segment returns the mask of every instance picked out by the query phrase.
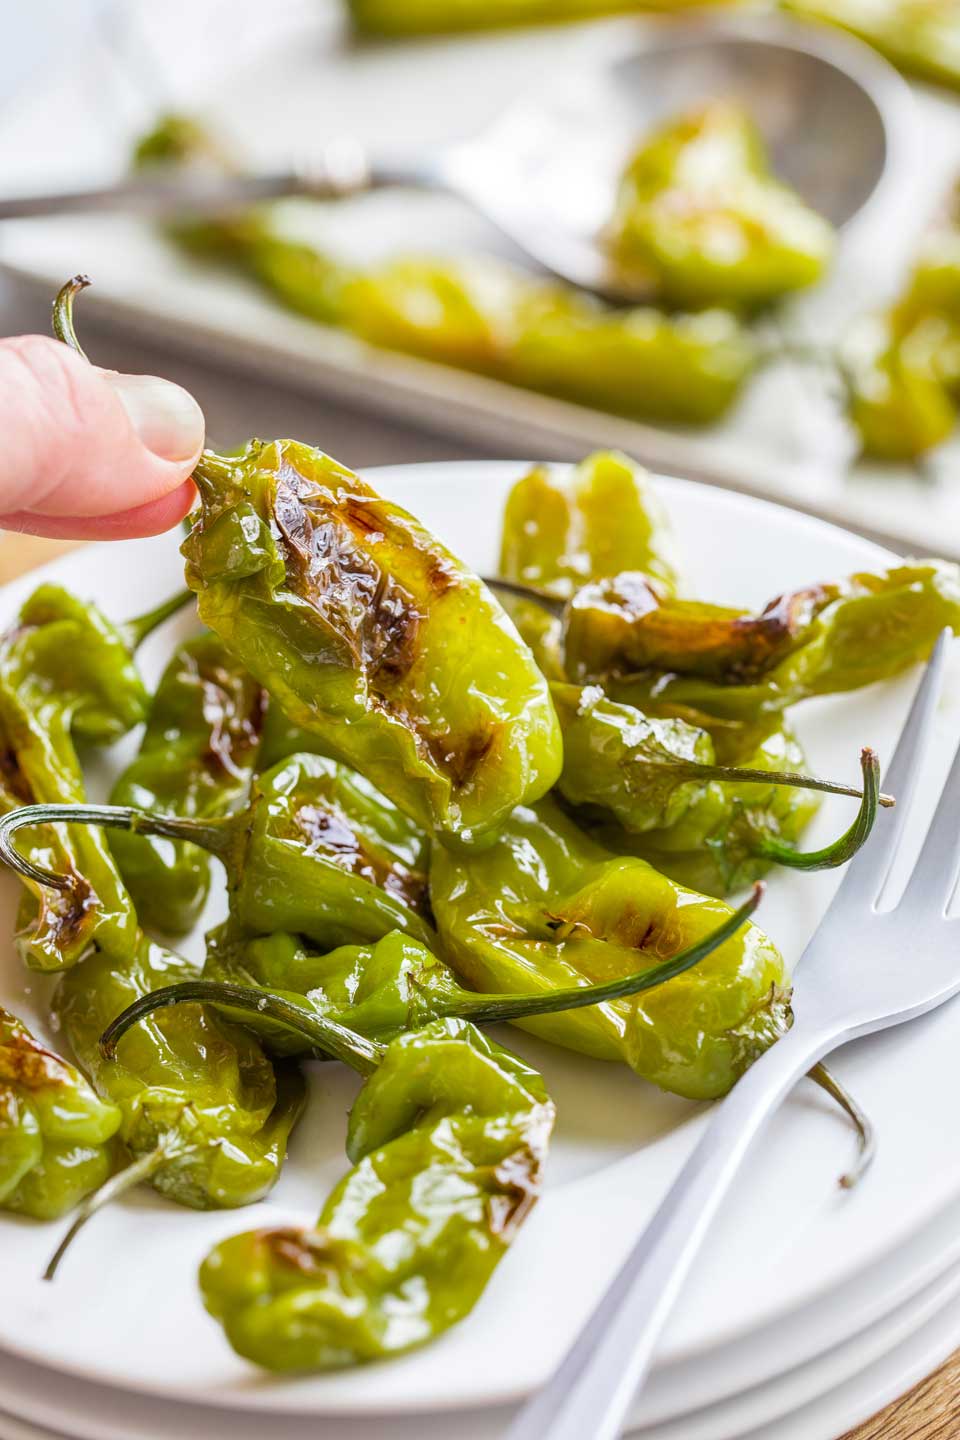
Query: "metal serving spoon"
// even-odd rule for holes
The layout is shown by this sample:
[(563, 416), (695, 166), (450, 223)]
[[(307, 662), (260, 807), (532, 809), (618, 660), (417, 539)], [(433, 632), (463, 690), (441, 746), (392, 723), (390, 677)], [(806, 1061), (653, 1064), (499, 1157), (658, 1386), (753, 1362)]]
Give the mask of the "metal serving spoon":
[(0, 199), (0, 219), (95, 210), (134, 210), (155, 214), (214, 212), (283, 196), (337, 199), (392, 185), (446, 191), (468, 201), (543, 268), (584, 289), (629, 302), (645, 297), (610, 265), (602, 235), (613, 209), (617, 177), (632, 148), (655, 124), (716, 97), (740, 100), (757, 120), (770, 148), (775, 169), (808, 203), (838, 227), (848, 224), (876, 194), (889, 168), (890, 149), (909, 124), (910, 92), (890, 66), (853, 40), (775, 17), (761, 16), (644, 24), (629, 21), (584, 32), (576, 70), (550, 74), (549, 88), (508, 108), (487, 131), (469, 141), (410, 152), (337, 138), (316, 149), (306, 161), (266, 173), (225, 177), (198, 167), (168, 175), (135, 177), (105, 188)]

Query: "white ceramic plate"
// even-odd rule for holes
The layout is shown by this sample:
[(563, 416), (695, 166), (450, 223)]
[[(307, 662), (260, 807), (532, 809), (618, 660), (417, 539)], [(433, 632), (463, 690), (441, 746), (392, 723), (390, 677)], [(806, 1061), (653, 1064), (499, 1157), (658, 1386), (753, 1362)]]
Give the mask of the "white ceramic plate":
[[(808, 1405), (826, 1403), (838, 1387), (857, 1384), (864, 1415), (876, 1407), (866, 1398), (878, 1383), (880, 1366), (896, 1350), (895, 1373), (899, 1373), (901, 1347), (912, 1344), (917, 1331), (930, 1332), (939, 1346), (943, 1335), (956, 1336), (956, 1296), (960, 1286), (960, 1268), (956, 1267), (890, 1316), (820, 1360), (795, 1368), (772, 1383), (667, 1425), (628, 1431), (639, 1440), (737, 1440), (748, 1433), (778, 1434), (773, 1425)], [(0, 1440), (129, 1440), (179, 1440), (186, 1433), (200, 1440), (262, 1440), (262, 1416), (196, 1407), (111, 1391), (0, 1356)], [(406, 1417), (369, 1419), (327, 1418), (323, 1430), (325, 1440), (383, 1440), (385, 1424), (393, 1440), (448, 1440), (452, 1415)], [(457, 1440), (500, 1440), (510, 1414), (499, 1408), (455, 1414)], [(316, 1418), (274, 1415), (269, 1423), (272, 1440), (306, 1440), (315, 1433)], [(839, 1426), (828, 1433), (831, 1440), (840, 1433)]]
[[(431, 1348), (401, 1360), (345, 1375), (278, 1381), (256, 1375), (233, 1354), (198, 1302), (194, 1268), (212, 1243), (240, 1227), (311, 1218), (328, 1186), (342, 1171), (342, 1116), (355, 1084), (335, 1066), (314, 1067), (313, 1102), (295, 1139), (288, 1168), (271, 1200), (242, 1215), (185, 1213), (144, 1192), (90, 1226), (53, 1288), (36, 1280), (51, 1243), (50, 1229), (17, 1222), (0, 1227), (0, 1261), (7, 1304), (0, 1313), (0, 1346), (22, 1356), (108, 1383), (213, 1404), (355, 1415), (507, 1403), (541, 1380), (560, 1355), (699, 1135), (706, 1116), (694, 1107), (652, 1091), (618, 1068), (594, 1064), (510, 1032), (511, 1042), (542, 1066), (561, 1116), (544, 1200), (470, 1319)], [(811, 1087), (803, 1085), (775, 1121), (741, 1178), (664, 1343), (664, 1362), (697, 1355), (799, 1308), (894, 1251), (960, 1192), (960, 1153), (949, 1144), (957, 1010), (951, 1006), (909, 1028), (849, 1047), (836, 1066), (876, 1117), (883, 1140), (870, 1180), (850, 1195), (837, 1190), (836, 1178), (850, 1161), (848, 1127)], [(885, 562), (883, 552), (859, 538), (770, 505), (681, 482), (662, 482), (686, 557), (690, 588), (707, 598), (757, 605), (784, 588)], [(384, 492), (403, 501), (479, 569), (494, 565), (502, 497), (522, 465), (497, 463), (396, 468), (371, 476)], [(121, 616), (143, 608), (177, 587), (181, 568), (172, 536), (72, 553), (46, 570)], [(868, 742), (889, 755), (916, 678), (909, 676), (867, 692), (813, 703), (798, 716), (814, 769), (852, 776), (859, 745)], [(791, 959), (797, 958), (840, 877), (776, 875), (762, 919)], [(0, 999), (27, 1013), (43, 988), (17, 968), (11, 954), (3, 967)], [(959, 719), (956, 674), (951, 674), (931, 773), (938, 779)], [(829, 801), (810, 837), (824, 840), (846, 822), (850, 802)], [(0, 933), (10, 933), (16, 889), (11, 881), (0, 892)], [(155, 675), (173, 636), (153, 639), (145, 665)], [(8, 587), (0, 620), (6, 620), (34, 580)]]

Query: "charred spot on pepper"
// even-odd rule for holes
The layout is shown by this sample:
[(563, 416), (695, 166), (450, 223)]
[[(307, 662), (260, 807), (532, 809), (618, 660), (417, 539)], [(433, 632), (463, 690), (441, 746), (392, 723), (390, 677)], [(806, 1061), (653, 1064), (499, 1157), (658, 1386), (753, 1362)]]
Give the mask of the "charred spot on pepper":
[(69, 950), (82, 939), (85, 932), (95, 920), (100, 901), (88, 880), (74, 873), (64, 876), (64, 888), (55, 892), (45, 891), (38, 908), (36, 919), (26, 932), (31, 939), (40, 936), (48, 937), (54, 948), (62, 952)]
[(16, 1083), (25, 1089), (37, 1091), (69, 1083), (70, 1073), (63, 1061), (45, 1047), (26, 1031), (20, 1030), (0, 1045), (0, 1082)]
[(460, 737), (454, 735), (448, 730), (440, 732), (432, 731), (423, 726), (416, 727), (416, 733), (430, 759), (438, 769), (449, 777), (455, 789), (461, 789), (471, 782), (476, 772), (487, 758), (495, 743), (500, 727), (492, 722), (486, 726)]
[(423, 618), (412, 597), (397, 581), (385, 573), (356, 542), (355, 531), (358, 527), (369, 535), (374, 525), (358, 501), (350, 511), (343, 503), (333, 509), (341, 518), (315, 520), (302, 496), (307, 482), (286, 464), (278, 474), (275, 513), (286, 553), (288, 576), (293, 569), (297, 591), (346, 645), (354, 662), (362, 662), (374, 676), (380, 673), (392, 681), (406, 674), (416, 659), (418, 634)]
[(0, 750), (0, 787), (20, 804), (29, 804), (34, 802), (35, 796), (29, 781), (21, 768), (16, 750), (10, 746), (3, 746)]
[(323, 1232), (298, 1230), (293, 1227), (259, 1231), (257, 1239), (267, 1251), (271, 1260), (306, 1277), (316, 1276), (331, 1268), (333, 1263), (329, 1253), (329, 1239)]
[(334, 807), (324, 808), (313, 804), (298, 807), (293, 817), (300, 836), (307, 841), (306, 852), (311, 855), (321, 853), (339, 867), (368, 881), (405, 903), (413, 910), (423, 913), (426, 903), (428, 880), (424, 873), (408, 869), (398, 861), (378, 855), (368, 846), (343, 814)]
[(497, 1189), (489, 1195), (487, 1203), (488, 1226), (493, 1235), (508, 1243), (527, 1217), (539, 1198), (541, 1187), (541, 1158), (529, 1144), (509, 1155), (492, 1170), (492, 1178)]

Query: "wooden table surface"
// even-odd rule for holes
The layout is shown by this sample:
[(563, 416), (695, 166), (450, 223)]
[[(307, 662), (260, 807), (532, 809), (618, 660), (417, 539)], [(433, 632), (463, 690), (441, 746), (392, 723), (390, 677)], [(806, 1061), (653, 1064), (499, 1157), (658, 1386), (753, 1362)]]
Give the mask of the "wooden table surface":
[[(449, 440), (368, 416), (329, 407), (285, 389), (225, 375), (158, 348), (98, 336), (95, 327), (88, 325), (84, 337), (89, 352), (115, 368), (137, 373), (161, 374), (188, 386), (199, 399), (208, 418), (208, 432), (222, 444), (232, 444), (252, 434), (293, 436), (319, 445), (354, 467), (420, 460), (449, 459), (453, 455)], [(960, 1355), (958, 1351), (941, 1369), (879, 1415), (844, 1436), (841, 1440), (960, 1440)], [(41, 540), (31, 536), (0, 532), (0, 584), (70, 549), (70, 542)], [(46, 334), (49, 307), (14, 292), (0, 280), (0, 334), (15, 334), (35, 330)], [(479, 458), (469, 446), (462, 446), (456, 458)]]

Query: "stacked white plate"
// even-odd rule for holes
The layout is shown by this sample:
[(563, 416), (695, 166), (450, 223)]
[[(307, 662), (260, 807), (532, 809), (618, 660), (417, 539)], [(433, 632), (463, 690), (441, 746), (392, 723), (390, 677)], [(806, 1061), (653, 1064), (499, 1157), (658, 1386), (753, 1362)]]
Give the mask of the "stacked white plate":
[[(509, 1030), (507, 1042), (540, 1066), (558, 1106), (558, 1128), (543, 1199), (471, 1316), (436, 1344), (401, 1359), (338, 1375), (278, 1380), (255, 1373), (234, 1355), (199, 1303), (196, 1266), (214, 1241), (254, 1224), (310, 1221), (343, 1166), (344, 1114), (357, 1085), (338, 1065), (313, 1066), (311, 1102), (274, 1195), (244, 1214), (184, 1212), (145, 1191), (101, 1214), (76, 1244), (53, 1286), (38, 1279), (56, 1235), (50, 1228), (2, 1217), (0, 1244), (0, 1437), (36, 1440), (47, 1434), (102, 1440), (263, 1440), (302, 1440), (319, 1432), (339, 1440), (437, 1440), (450, 1435), (489, 1440), (501, 1434), (512, 1409), (556, 1364), (700, 1134), (710, 1112), (652, 1090), (623, 1069), (591, 1062)], [(910, 1386), (960, 1343), (960, 1148), (954, 1142), (955, 1053), (960, 1011), (955, 1004), (902, 1030), (846, 1047), (833, 1068), (873, 1117), (880, 1135), (877, 1162), (858, 1188), (844, 1192), (836, 1182), (853, 1161), (854, 1141), (846, 1119), (807, 1082), (790, 1098), (746, 1166), (665, 1338), (659, 1362), (632, 1416), (645, 1440), (729, 1440), (744, 1436), (831, 1440)], [(763, 502), (666, 478), (659, 483), (678, 532), (690, 594), (756, 607), (783, 589), (890, 563), (892, 557), (858, 537)], [(477, 569), (494, 570), (503, 497), (523, 464), (498, 462), (394, 468), (370, 473), (378, 489), (407, 505)], [(810, 703), (795, 714), (812, 766), (820, 774), (854, 780), (861, 744), (890, 755), (917, 678), (910, 675), (856, 694)], [(182, 581), (176, 541), (170, 537), (72, 553), (44, 571), (123, 617), (167, 596)], [(759, 920), (795, 962), (840, 878), (836, 872), (808, 876), (781, 872), (773, 876)], [(960, 728), (960, 687), (952, 670), (921, 797), (910, 827), (915, 844)], [(0, 1001), (43, 1027), (45, 987), (20, 969), (10, 946), (0, 965)], [(810, 832), (811, 844), (828, 839), (848, 822), (852, 802), (830, 799)], [(142, 659), (150, 679), (157, 674), (183, 620), (151, 639)], [(7, 588), (0, 604), (4, 624), (38, 579), (35, 574)], [(0, 892), (0, 933), (12, 933), (17, 888), (7, 877)], [(129, 756), (134, 736), (93, 780), (97, 790)]]

